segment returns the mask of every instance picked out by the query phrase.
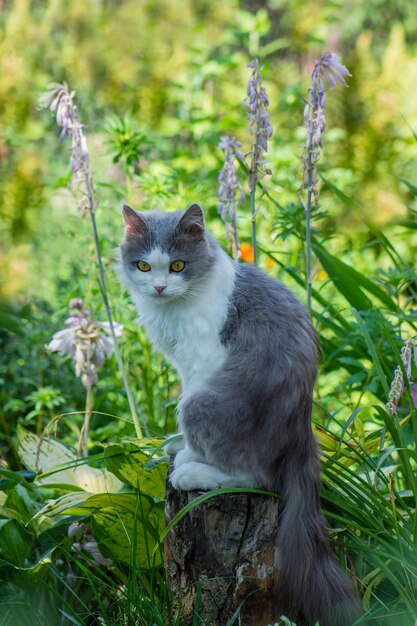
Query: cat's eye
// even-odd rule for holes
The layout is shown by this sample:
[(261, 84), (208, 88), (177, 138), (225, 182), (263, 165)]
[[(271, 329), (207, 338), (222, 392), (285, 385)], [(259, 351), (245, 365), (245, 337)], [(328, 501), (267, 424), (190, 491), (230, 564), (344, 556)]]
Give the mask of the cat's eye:
[(171, 271), (176, 272), (180, 272), (184, 269), (185, 265), (185, 262), (180, 260), (176, 260), (178, 261), (174, 261), (170, 266)]
[(150, 271), (151, 267), (149, 264), (143, 261), (138, 261), (137, 263), (137, 267), (140, 271), (145, 272), (146, 272)]

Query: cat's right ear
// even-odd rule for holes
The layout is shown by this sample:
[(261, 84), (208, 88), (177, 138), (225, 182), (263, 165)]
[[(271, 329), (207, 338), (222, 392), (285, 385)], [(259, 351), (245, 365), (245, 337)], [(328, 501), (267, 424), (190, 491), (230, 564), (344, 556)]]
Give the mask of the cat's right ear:
[(129, 205), (125, 204), (122, 209), (123, 218), (125, 227), (125, 232), (128, 233), (135, 234), (142, 237), (144, 234), (147, 227), (145, 222), (141, 216), (132, 209)]

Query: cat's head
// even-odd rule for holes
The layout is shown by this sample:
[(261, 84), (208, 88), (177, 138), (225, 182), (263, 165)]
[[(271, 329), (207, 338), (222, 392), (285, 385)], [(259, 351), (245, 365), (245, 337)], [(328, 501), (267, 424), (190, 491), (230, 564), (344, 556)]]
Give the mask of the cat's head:
[(205, 231), (203, 211), (199, 205), (193, 204), (184, 212), (137, 212), (127, 205), (123, 206), (123, 216), (125, 228), (125, 236), (120, 247), (123, 270), (128, 287), (144, 297), (159, 298), (162, 303), (185, 296), (207, 275), (214, 261), (214, 252)]

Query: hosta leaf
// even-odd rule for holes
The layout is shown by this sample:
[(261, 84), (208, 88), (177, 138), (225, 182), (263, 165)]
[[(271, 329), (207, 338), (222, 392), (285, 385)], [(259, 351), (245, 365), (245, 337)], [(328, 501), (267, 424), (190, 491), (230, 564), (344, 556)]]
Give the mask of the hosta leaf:
[(143, 569), (150, 569), (160, 566), (162, 562), (162, 557), (159, 550), (155, 550), (158, 540), (163, 528), (163, 505), (154, 503), (152, 499), (140, 494), (116, 494), (112, 499), (111, 506), (103, 507), (92, 516), (92, 523), (93, 533), (102, 554), (114, 560)]
[[(65, 468), (65, 464), (74, 464), (78, 461), (75, 451), (56, 439), (51, 437), (42, 439), (36, 435), (19, 426), (18, 433), (18, 453), (23, 463), (31, 470), (51, 474), (43, 478), (39, 477), (36, 482), (42, 485), (48, 484), (57, 486), (61, 483), (67, 485), (73, 485), (89, 493), (115, 492), (121, 489), (122, 483), (112, 474), (107, 471), (90, 467), (85, 464)], [(56, 468), (57, 472), (50, 472)], [(63, 469), (58, 469), (63, 466)]]
[(168, 461), (157, 457), (153, 458), (149, 453), (143, 451), (139, 446), (132, 443), (125, 443), (121, 445), (112, 445), (106, 448), (105, 453), (105, 461), (107, 469), (118, 477), (120, 480), (157, 499), (163, 499), (165, 495), (166, 478), (169, 465)]
[(32, 535), (26, 531), (24, 527), (16, 519), (11, 519), (7, 520), (0, 520), (0, 558), (16, 566), (23, 566), (32, 548)]
[(100, 552), (105, 556), (118, 561), (143, 568), (149, 568), (161, 565), (161, 557), (155, 549), (157, 545), (159, 536), (163, 528), (163, 503), (156, 503), (149, 497), (143, 494), (96, 494), (92, 495), (78, 492), (67, 494), (52, 502), (42, 510), (41, 514), (54, 515), (64, 513), (68, 515), (83, 516), (92, 515), (91, 519), (94, 536), (99, 545)]
[[(74, 510), (78, 507), (81, 507), (88, 499), (93, 494), (83, 491), (72, 491), (74, 492), (67, 493), (56, 499), (50, 499), (44, 507), (36, 514), (35, 518), (47, 516), (52, 516), (67, 512), (69, 510)], [(78, 515), (85, 515), (89, 513), (82, 510), (73, 514)]]

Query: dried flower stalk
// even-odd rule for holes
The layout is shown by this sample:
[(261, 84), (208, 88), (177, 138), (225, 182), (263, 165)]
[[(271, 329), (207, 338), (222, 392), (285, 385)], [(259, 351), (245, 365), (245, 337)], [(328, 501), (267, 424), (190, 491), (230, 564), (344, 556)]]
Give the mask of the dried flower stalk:
[[(83, 300), (79, 298), (74, 298), (69, 302), (70, 316), (65, 322), (67, 328), (56, 332), (47, 347), (48, 350), (62, 354), (69, 354), (74, 362), (76, 376), (80, 378), (84, 387), (95, 385), (98, 380), (98, 373), (105, 360), (115, 349), (108, 322), (99, 322), (93, 318), (89, 310), (85, 308)], [(113, 323), (117, 338), (121, 335), (123, 327), (119, 324)]]
[[(117, 337), (108, 298), (95, 215), (94, 185), (91, 173), (88, 146), (78, 114), (77, 107), (74, 101), (75, 92), (71, 91), (66, 83), (52, 84), (49, 89), (40, 99), (40, 107), (49, 108), (56, 116), (57, 125), (61, 130), (60, 137), (62, 141), (67, 136), (71, 141), (71, 148), (70, 165), (74, 181), (80, 191), (81, 199), (79, 207), (82, 217), (88, 212), (90, 216), (96, 251), (99, 274), (99, 284), (106, 310), (111, 335), (118, 364), (122, 377), (137, 436), (142, 438), (142, 430), (136, 406), (117, 341)], [(144, 416), (141, 414), (143, 424), (147, 435), (148, 431)]]
[[(417, 348), (413, 339), (409, 338), (405, 343), (401, 351), (401, 358), (407, 378), (409, 384), (411, 389), (411, 393), (414, 406), (417, 406), (417, 383), (414, 382), (412, 378), (412, 361), (414, 360), (415, 365), (417, 366)], [(397, 409), (406, 387), (402, 369), (399, 365), (395, 370), (386, 406), (387, 413), (392, 417), (397, 415)]]
[[(66, 321), (67, 328), (56, 332), (46, 348), (53, 352), (58, 352), (63, 355), (68, 354), (72, 357), (75, 367), (76, 376), (80, 378), (83, 385), (86, 389), (86, 408), (80, 443), (84, 456), (88, 456), (88, 438), (89, 428), (94, 401), (94, 387), (98, 380), (98, 373), (102, 366), (106, 357), (114, 351), (114, 343), (109, 323), (96, 321), (91, 315), (89, 310), (85, 308), (83, 300), (79, 298), (74, 298), (69, 303), (70, 316)], [(114, 329), (116, 336), (120, 336), (122, 332), (122, 325), (114, 323)]]

